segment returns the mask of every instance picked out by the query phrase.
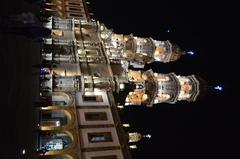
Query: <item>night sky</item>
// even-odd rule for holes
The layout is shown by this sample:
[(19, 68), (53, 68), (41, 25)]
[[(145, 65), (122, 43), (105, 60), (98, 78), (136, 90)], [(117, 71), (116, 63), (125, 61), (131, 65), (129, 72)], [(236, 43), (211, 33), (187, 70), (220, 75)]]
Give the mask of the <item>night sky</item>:
[[(144, 139), (138, 144), (138, 149), (132, 152), (133, 158), (137, 159), (155, 158), (173, 159), (178, 158), (217, 158), (222, 157), (229, 158), (235, 156), (234, 158), (239, 158), (239, 154), (237, 154), (239, 147), (239, 136), (238, 132), (239, 124), (239, 110), (237, 100), (237, 90), (239, 78), (237, 74), (238, 52), (236, 48), (238, 40), (238, 30), (237, 21), (238, 17), (236, 4), (231, 1), (217, 2), (213, 2), (193, 1), (189, 2), (168, 0), (164, 1), (149, 0), (145, 1), (131, 0), (123, 0), (119, 1), (111, 0), (105, 0), (97, 1), (91, 0), (90, 9), (96, 19), (106, 24), (107, 28), (112, 28), (114, 32), (128, 34), (132, 33), (136, 36), (149, 37), (160, 40), (170, 40), (178, 44), (183, 50), (195, 52), (195, 56), (184, 56), (179, 61), (167, 64), (154, 63), (146, 66), (145, 70), (151, 68), (157, 72), (164, 73), (175, 72), (182, 75), (195, 74), (200, 76), (207, 81), (210, 88), (219, 84), (223, 85), (225, 91), (220, 93), (210, 90), (204, 99), (195, 103), (179, 102), (175, 105), (167, 104), (162, 104), (156, 105), (152, 108), (147, 108), (143, 106), (135, 106), (129, 107), (122, 111), (121, 115), (123, 122), (130, 123), (132, 127), (125, 130), (132, 131), (138, 131), (144, 134), (151, 133), (152, 137), (150, 140)], [(166, 30), (170, 30), (169, 34)]]
[[(238, 72), (238, 43), (239, 27), (237, 24), (239, 20), (237, 5), (230, 0), (221, 2), (217, 1), (213, 2), (209, 1), (193, 1), (189, 2), (168, 0), (164, 1), (154, 0), (118, 0), (88, 0), (91, 2), (90, 6), (90, 11), (94, 13), (93, 17), (106, 24), (107, 28), (112, 28), (117, 33), (121, 33), (128, 34), (132, 33), (136, 36), (149, 37), (160, 40), (170, 40), (178, 44), (183, 50), (196, 52), (196, 56), (184, 56), (179, 61), (167, 64), (154, 63), (146, 66), (145, 70), (151, 68), (156, 72), (163, 73), (175, 72), (182, 75), (195, 74), (200, 76), (208, 82), (211, 87), (221, 83), (225, 90), (221, 93), (212, 91), (202, 100), (194, 103), (180, 102), (174, 105), (166, 104), (156, 105), (152, 108), (147, 108), (143, 106), (129, 107), (120, 112), (123, 122), (131, 124), (131, 128), (125, 130), (130, 131), (137, 131), (143, 134), (152, 134), (151, 140), (143, 139), (138, 145), (138, 149), (131, 152), (134, 159), (158, 158), (167, 159), (183, 158), (187, 159), (210, 158), (214, 159), (219, 158), (240, 158), (239, 151), (239, 122), (240, 115), (238, 99), (239, 81)], [(1, 158), (15, 159), (34, 158), (30, 157), (34, 153), (31, 144), (33, 137), (34, 139), (33, 131), (36, 125), (32, 125), (35, 117), (32, 101), (36, 98), (37, 94), (38, 84), (35, 76), (31, 76), (33, 71), (31, 65), (39, 62), (39, 52), (35, 51), (40, 48), (30, 40), (23, 37), (6, 34), (2, 28), (0, 33), (1, 47), (1, 88), (1, 136)], [(29, 10), (36, 11), (33, 7), (23, 2), (23, 0), (2, 0), (0, 6), (1, 17)], [(26, 155), (22, 157), (21, 153), (24, 148), (27, 150)], [(166, 30), (170, 30), (169, 34)]]

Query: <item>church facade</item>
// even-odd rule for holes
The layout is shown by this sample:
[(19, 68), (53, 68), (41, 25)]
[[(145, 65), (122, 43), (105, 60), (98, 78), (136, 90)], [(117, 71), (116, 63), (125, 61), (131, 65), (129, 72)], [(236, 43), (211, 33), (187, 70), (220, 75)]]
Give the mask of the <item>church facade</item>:
[[(54, 159), (131, 159), (130, 148), (137, 148), (136, 142), (143, 137), (152, 137), (149, 135), (142, 135), (136, 132), (125, 132), (124, 127), (129, 125), (120, 121), (118, 110), (126, 106), (139, 105), (151, 107), (159, 103), (168, 103), (173, 104), (178, 101), (185, 100), (191, 102), (196, 100), (200, 92), (200, 83), (197, 77), (193, 75), (185, 76), (181, 76), (174, 73), (162, 74), (153, 72), (152, 70), (144, 71), (140, 70), (147, 64), (154, 62), (161, 62), (166, 63), (178, 60), (185, 52), (181, 50), (179, 46), (169, 41), (161, 41), (143, 37), (138, 37), (131, 35), (116, 34), (102, 23), (91, 18), (86, 6), (87, 2), (80, 0), (67, 0), (53, 1), (45, 4), (43, 10), (49, 15), (48, 21), (42, 25), (46, 28), (51, 29), (52, 33), (51, 36), (44, 38), (42, 43), (41, 56), (42, 60), (45, 65), (41, 68), (42, 74), (40, 75), (41, 85), (41, 105), (39, 108), (39, 135), (38, 148), (39, 158)], [(138, 71), (131, 69), (135, 67)]]

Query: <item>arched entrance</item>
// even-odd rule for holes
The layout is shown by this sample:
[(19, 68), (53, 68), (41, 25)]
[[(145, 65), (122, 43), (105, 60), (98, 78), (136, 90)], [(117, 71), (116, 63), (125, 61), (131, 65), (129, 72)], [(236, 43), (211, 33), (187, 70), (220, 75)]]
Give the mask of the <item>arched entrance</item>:
[(64, 132), (45, 131), (44, 131), (40, 132), (40, 134), (38, 147), (38, 151), (43, 154), (49, 151), (61, 151), (66, 149), (69, 148), (73, 141), (73, 137), (68, 134)]
[(44, 110), (40, 112), (40, 125), (43, 126), (51, 126), (55, 127), (68, 125), (69, 124), (71, 120), (71, 116), (70, 113), (65, 110)]
[(52, 95), (52, 105), (57, 106), (67, 106), (71, 105), (72, 101), (73, 103), (72, 99), (73, 100), (71, 96), (66, 93), (62, 92), (53, 92)]

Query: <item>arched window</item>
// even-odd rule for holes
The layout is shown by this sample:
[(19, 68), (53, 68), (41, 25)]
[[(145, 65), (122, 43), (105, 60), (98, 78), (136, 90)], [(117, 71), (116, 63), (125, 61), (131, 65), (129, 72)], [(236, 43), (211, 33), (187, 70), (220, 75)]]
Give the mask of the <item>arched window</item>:
[(72, 138), (66, 133), (59, 133), (47, 131), (42, 131), (40, 135), (39, 145), (38, 149), (40, 150), (51, 151), (59, 151), (63, 150), (67, 148), (71, 145), (72, 142)]
[(155, 73), (154, 75), (158, 81), (163, 82), (171, 80), (170, 79), (167, 75), (159, 74)]
[(185, 93), (185, 91), (180, 91), (180, 93), (178, 97), (178, 100), (184, 100), (190, 98), (191, 95), (189, 93)]
[(63, 110), (45, 110), (41, 112), (40, 121), (40, 125), (43, 126), (62, 126), (66, 125), (70, 122), (71, 118), (70, 120), (70, 114), (67, 114), (67, 111)]
[(185, 77), (179, 76), (178, 78), (181, 85), (183, 85), (190, 82), (190, 80), (189, 79)]
[(181, 85), (181, 90), (186, 91), (191, 91), (192, 90), (192, 86), (188, 84), (184, 85)]
[(57, 106), (66, 106), (70, 105), (71, 101), (72, 100), (68, 94), (61, 92), (54, 92), (52, 95), (52, 105)]
[(125, 101), (127, 103), (139, 105), (143, 104), (141, 103), (145, 101), (149, 98), (148, 97), (147, 94), (141, 93), (130, 92)]
[(159, 101), (161, 102), (164, 101), (168, 101), (166, 100), (170, 99), (170, 95), (169, 94), (165, 94), (159, 93), (161, 94), (157, 94), (159, 95), (155, 98)]

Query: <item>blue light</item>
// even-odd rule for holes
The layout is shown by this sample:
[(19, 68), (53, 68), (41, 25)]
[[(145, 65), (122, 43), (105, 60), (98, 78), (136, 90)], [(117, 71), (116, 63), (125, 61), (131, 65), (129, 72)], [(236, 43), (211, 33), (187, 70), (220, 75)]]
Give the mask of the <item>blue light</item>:
[(187, 54), (192, 55), (194, 55), (194, 52), (192, 51), (188, 51)]
[(218, 85), (214, 87), (214, 89), (219, 91), (223, 91), (223, 87), (222, 87)]

